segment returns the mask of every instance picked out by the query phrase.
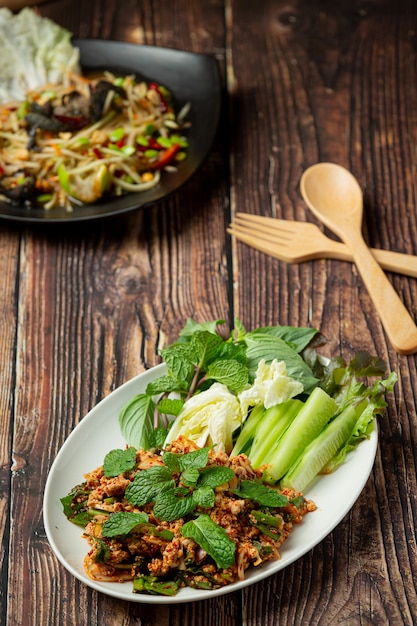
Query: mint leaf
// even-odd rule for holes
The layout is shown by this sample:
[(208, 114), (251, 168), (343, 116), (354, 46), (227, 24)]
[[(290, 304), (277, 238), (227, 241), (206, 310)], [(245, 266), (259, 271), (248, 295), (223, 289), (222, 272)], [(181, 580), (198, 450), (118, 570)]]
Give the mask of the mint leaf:
[(229, 359), (218, 359), (209, 365), (207, 372), (207, 378), (215, 380), (226, 385), (231, 390), (237, 392), (241, 391), (248, 382), (249, 371), (247, 366), (242, 364), (235, 360)]
[(193, 493), (193, 498), (196, 505), (203, 508), (212, 508), (215, 503), (215, 495), (214, 491), (211, 487), (207, 486), (203, 486), (196, 489)]
[(186, 391), (189, 386), (182, 381), (173, 376), (163, 375), (148, 384), (146, 388), (146, 394), (151, 396), (178, 391)]
[(177, 473), (181, 472), (181, 469), (178, 455), (171, 452), (164, 452), (162, 456), (163, 463), (167, 466), (172, 473)]
[(184, 471), (181, 475), (181, 482), (185, 485), (189, 487), (193, 487), (196, 485), (199, 478), (200, 474), (199, 470), (195, 468), (189, 468)]
[(159, 427), (153, 430), (152, 430), (149, 436), (149, 450), (156, 449), (162, 449), (164, 445), (167, 434), (167, 430), (163, 428)]
[(181, 470), (184, 471), (190, 468), (200, 469), (206, 466), (208, 461), (209, 448), (202, 448), (190, 452), (184, 455), (178, 455), (178, 458)]
[(137, 450), (144, 449), (149, 449), (149, 437), (153, 427), (153, 417), (155, 404), (151, 397), (146, 394), (139, 394), (127, 402), (122, 408), (119, 414), (119, 424), (121, 432), (129, 446), (134, 446)]
[(174, 489), (174, 483), (171, 472), (167, 467), (161, 466), (156, 466), (149, 469), (140, 471), (135, 477), (125, 491), (125, 495), (128, 502), (134, 506), (142, 506), (147, 503), (153, 502), (158, 494), (168, 489)]
[(190, 318), (188, 318), (186, 323), (183, 329), (179, 332), (179, 337), (184, 341), (188, 340), (196, 331), (201, 330), (205, 330), (210, 332), (214, 334), (217, 332), (217, 326), (225, 323), (225, 320), (218, 320), (206, 322), (201, 323), (197, 322)]
[(171, 521), (176, 520), (185, 516), (195, 508), (195, 503), (193, 497), (189, 495), (185, 497), (178, 497), (173, 490), (166, 490), (158, 494), (155, 500), (154, 507), (154, 515), (159, 519), (165, 521)]
[(116, 449), (111, 451), (105, 456), (103, 464), (103, 472), (106, 477), (115, 477), (125, 472), (134, 468), (136, 463), (136, 450), (132, 447), (125, 449)]
[(179, 399), (162, 398), (159, 402), (157, 406), (159, 413), (171, 415), (178, 416), (184, 405), (184, 401)]
[(213, 361), (219, 354), (223, 343), (223, 339), (218, 334), (214, 334), (208, 331), (197, 331), (191, 336), (190, 349), (194, 364), (205, 370), (210, 361)]
[(227, 467), (221, 466), (211, 466), (203, 469), (200, 473), (198, 483), (198, 487), (203, 487), (207, 486), (212, 488), (216, 488), (216, 487), (228, 482), (233, 479), (235, 475), (232, 469)]
[(119, 512), (115, 512), (104, 523), (102, 529), (102, 536), (107, 537), (112, 537), (121, 535), (125, 535), (131, 532), (134, 528), (140, 524), (148, 522), (148, 515), (145, 513)]
[(219, 358), (228, 360), (232, 359), (243, 365), (246, 365), (246, 348), (244, 344), (236, 344), (229, 341), (225, 341), (222, 346)]
[(285, 506), (288, 502), (288, 498), (271, 487), (268, 487), (260, 483), (256, 483), (248, 480), (243, 480), (239, 485), (238, 489), (234, 490), (233, 493), (241, 498), (249, 499), (257, 502), (263, 506), (276, 508)]
[(214, 560), (218, 568), (226, 569), (232, 566), (235, 560), (236, 545), (230, 538), (224, 529), (216, 524), (208, 515), (202, 514), (196, 519), (185, 523), (181, 529), (181, 533), (183, 537), (192, 539), (206, 551)]
[(191, 348), (189, 344), (175, 344), (161, 351), (161, 354), (167, 366), (170, 375), (182, 383), (190, 384), (193, 378), (194, 374), (193, 356)]

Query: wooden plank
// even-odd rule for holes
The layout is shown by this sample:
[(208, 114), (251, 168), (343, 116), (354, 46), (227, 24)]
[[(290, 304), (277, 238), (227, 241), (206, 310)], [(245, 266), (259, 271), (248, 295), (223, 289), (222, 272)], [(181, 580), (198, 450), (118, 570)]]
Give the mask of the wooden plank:
[(0, 597), (0, 607), (5, 607), (7, 600), (7, 577), (8, 555), (7, 550), (10, 538), (10, 494), (12, 474), (21, 470), (21, 466), (18, 458), (14, 456), (10, 446), (12, 440), (15, 414), (14, 410), (15, 394), (15, 354), (17, 327), (18, 294), (16, 289), (19, 273), (19, 242), (20, 230), (11, 226), (3, 226), (0, 241), (0, 274), (2, 278), (0, 293), (0, 413), (1, 417), (0, 430), (0, 537), (2, 547), (0, 559), (1, 574)]
[[(0, 518), (3, 547), (0, 623), (12, 626), (76, 624), (80, 626), (132, 624), (200, 626), (298, 626), (302, 624), (408, 624), (417, 623), (415, 526), (416, 370), (414, 357), (400, 357), (391, 350), (358, 274), (349, 263), (320, 260), (292, 267), (230, 240), (224, 235), (230, 209), (294, 219), (315, 221), (302, 202), (298, 186), (303, 168), (318, 160), (329, 159), (350, 167), (364, 188), (366, 207), (364, 234), (371, 245), (417, 254), (416, 178), (415, 173), (417, 63), (414, 38), (415, 4), (412, 0), (379, 0), (363, 6), (342, 0), (338, 3), (266, 0), (261, 4), (245, 0), (206, 3), (98, 0), (54, 0), (38, 9), (79, 36), (109, 38), (216, 54), (224, 77), (227, 97), (219, 135), (210, 157), (194, 178), (175, 195), (154, 208), (106, 221), (65, 228), (2, 227), (0, 231), (0, 270), (4, 278), (0, 302), (0, 353), (2, 425), (0, 443), (2, 461)], [(223, 318), (229, 327), (236, 314), (248, 329), (268, 324), (312, 325), (321, 329), (328, 338), (326, 353), (349, 356), (362, 347), (380, 355), (401, 377), (380, 425), (380, 443), (374, 471), (352, 511), (319, 546), (280, 573), (240, 593), (196, 603), (166, 607), (122, 602), (90, 590), (67, 573), (52, 553), (45, 536), (42, 519), (42, 498), (47, 472), (62, 443), (88, 410), (117, 386), (160, 360), (158, 349), (175, 338), (189, 315), (202, 321)], [(407, 306), (415, 313), (416, 281), (395, 275), (389, 276)]]
[[(370, 245), (414, 252), (416, 178), (414, 172), (415, 107), (412, 103), (416, 81), (416, 55), (408, 27), (416, 11), (411, 3), (375, 2), (356, 15), (351, 3), (326, 4), (263, 2), (263, 10), (246, 0), (234, 3), (233, 38), (233, 73), (241, 95), (232, 111), (232, 127), (246, 131), (235, 133), (232, 185), (235, 189), (233, 210), (315, 221), (302, 202), (298, 186), (303, 169), (318, 160), (331, 160), (351, 168), (365, 190), (366, 208), (364, 230)], [(330, 355), (342, 353), (348, 358), (358, 349), (367, 349), (385, 358), (389, 368), (401, 372), (402, 381), (390, 402), (388, 416), (381, 420), (381, 441), (375, 471), (352, 511), (320, 546), (278, 575), (245, 593), (249, 624), (287, 625), (349, 623), (415, 623), (416, 592), (406, 573), (401, 581), (401, 562), (408, 573), (415, 565), (415, 538), (409, 480), (415, 482), (414, 470), (408, 479), (406, 466), (413, 456), (415, 432), (415, 394), (409, 383), (415, 379), (415, 358), (399, 357), (387, 344), (379, 322), (355, 269), (347, 263), (318, 261), (290, 267), (236, 243), (234, 255), (234, 277), (238, 284), (236, 310), (248, 316), (243, 320), (251, 326), (269, 323), (310, 324), (322, 330), (329, 340), (326, 351)], [(390, 277), (406, 305), (415, 314), (415, 281), (398, 276)], [(270, 598), (265, 613), (260, 612), (264, 597)], [(256, 280), (241, 279), (256, 275)]]
[[(138, 373), (158, 363), (160, 347), (175, 339), (189, 316), (203, 321), (228, 316), (228, 273), (223, 253), (225, 234), (223, 213), (227, 182), (219, 176), (225, 159), (223, 146), (219, 143), (205, 165), (183, 189), (160, 205), (119, 218), (71, 227), (27, 230), (22, 237), (21, 274), (19, 286), (19, 331), (16, 348), (16, 420), (13, 448), (22, 470), (13, 474), (10, 524), (13, 528), (8, 555), (9, 581), (8, 618), (12, 624), (120, 624), (128, 614), (162, 624), (171, 611), (132, 604), (127, 612), (126, 604), (92, 591), (79, 583), (59, 565), (46, 540), (42, 520), (43, 489), (49, 467), (66, 437), (87, 411), (116, 387)], [(192, 10), (184, 3), (181, 12), (185, 18), (173, 24), (171, 8), (162, 2), (140, 7), (135, 3), (101, 2), (55, 2), (43, 7), (42, 12), (81, 36), (101, 36), (202, 51), (214, 41), (220, 47), (223, 36), (222, 13), (207, 6), (207, 22), (214, 28), (209, 41), (201, 33), (191, 38), (194, 22), (204, 23), (205, 6), (195, 6)], [(209, 612), (198, 623), (210, 624)], [(14, 284), (10, 278), (9, 293)]]

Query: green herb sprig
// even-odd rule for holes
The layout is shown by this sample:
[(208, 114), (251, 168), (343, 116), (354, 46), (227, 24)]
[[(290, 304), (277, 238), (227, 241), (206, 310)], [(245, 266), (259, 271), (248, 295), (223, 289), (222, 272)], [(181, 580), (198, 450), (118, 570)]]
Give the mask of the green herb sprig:
[(180, 413), (185, 401), (193, 395), (208, 388), (216, 382), (224, 384), (233, 393), (238, 393), (249, 383), (253, 382), (260, 357), (269, 363), (274, 359), (285, 360), (288, 375), (302, 383), (306, 394), (310, 393), (317, 384), (318, 380), (300, 354), (319, 333), (316, 329), (281, 326), (259, 328), (251, 332), (247, 332), (239, 320), (235, 319), (235, 327), (226, 339), (219, 334), (219, 326), (225, 324), (224, 319), (201, 324), (189, 318), (175, 343), (160, 351), (168, 372), (149, 383), (144, 393), (138, 394), (126, 403), (119, 414), (119, 423), (121, 431), (128, 445), (146, 449), (161, 447), (164, 439), (160, 432), (156, 437), (154, 430), (163, 428), (165, 432), (169, 425)]

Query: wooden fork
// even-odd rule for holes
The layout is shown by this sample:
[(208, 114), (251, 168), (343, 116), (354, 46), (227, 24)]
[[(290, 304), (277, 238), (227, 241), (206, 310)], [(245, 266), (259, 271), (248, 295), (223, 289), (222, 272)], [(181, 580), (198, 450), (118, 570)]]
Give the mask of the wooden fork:
[[(227, 232), (241, 241), (275, 258), (291, 263), (295, 263), (322, 258), (330, 258), (349, 261), (353, 260), (346, 244), (328, 238), (314, 223), (278, 219), (269, 217), (241, 213), (237, 213), (234, 222), (228, 227)], [(417, 278), (417, 256), (410, 255), (378, 249), (371, 249), (378, 263), (385, 269)]]

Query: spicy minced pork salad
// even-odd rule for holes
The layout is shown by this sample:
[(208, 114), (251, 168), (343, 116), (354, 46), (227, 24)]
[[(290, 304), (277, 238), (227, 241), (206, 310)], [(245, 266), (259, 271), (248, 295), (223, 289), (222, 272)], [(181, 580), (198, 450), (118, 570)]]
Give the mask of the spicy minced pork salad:
[(181, 436), (166, 448), (163, 454), (129, 448), (106, 457), (103, 465), (85, 476), (86, 482), (75, 488), (63, 501), (69, 519), (82, 524), (87, 520), (83, 535), (91, 545), (84, 564), (88, 576), (96, 581), (121, 582), (133, 579), (133, 591), (173, 596), (180, 587), (187, 586), (198, 589), (215, 589), (243, 579), (247, 568), (279, 558), (279, 548), (307, 512), (315, 509), (314, 503), (290, 489), (279, 490), (262, 484), (262, 472), (253, 469), (246, 455), (230, 456), (213, 448), (198, 448), (193, 442)]
[(398, 378), (393, 371), (385, 377), (385, 362), (362, 350), (348, 363), (340, 356), (325, 360), (318, 351), (326, 340), (316, 329), (281, 326), (259, 328), (248, 332), (236, 318), (234, 330), (225, 339), (221, 335), (222, 320), (201, 324), (189, 319), (176, 342), (161, 351), (167, 370), (122, 407), (117, 418), (127, 447), (108, 451), (101, 466), (85, 475), (85, 480), (60, 499), (68, 520), (83, 527), (90, 549), (85, 559), (85, 572), (93, 579), (103, 581), (133, 581), (134, 593), (175, 595), (182, 586), (211, 590), (244, 579), (246, 570), (280, 558), (280, 549), (294, 528), (316, 505), (304, 495), (319, 475), (333, 472), (373, 429), (376, 417), (383, 414), (387, 405), (384, 395), (392, 390)]

